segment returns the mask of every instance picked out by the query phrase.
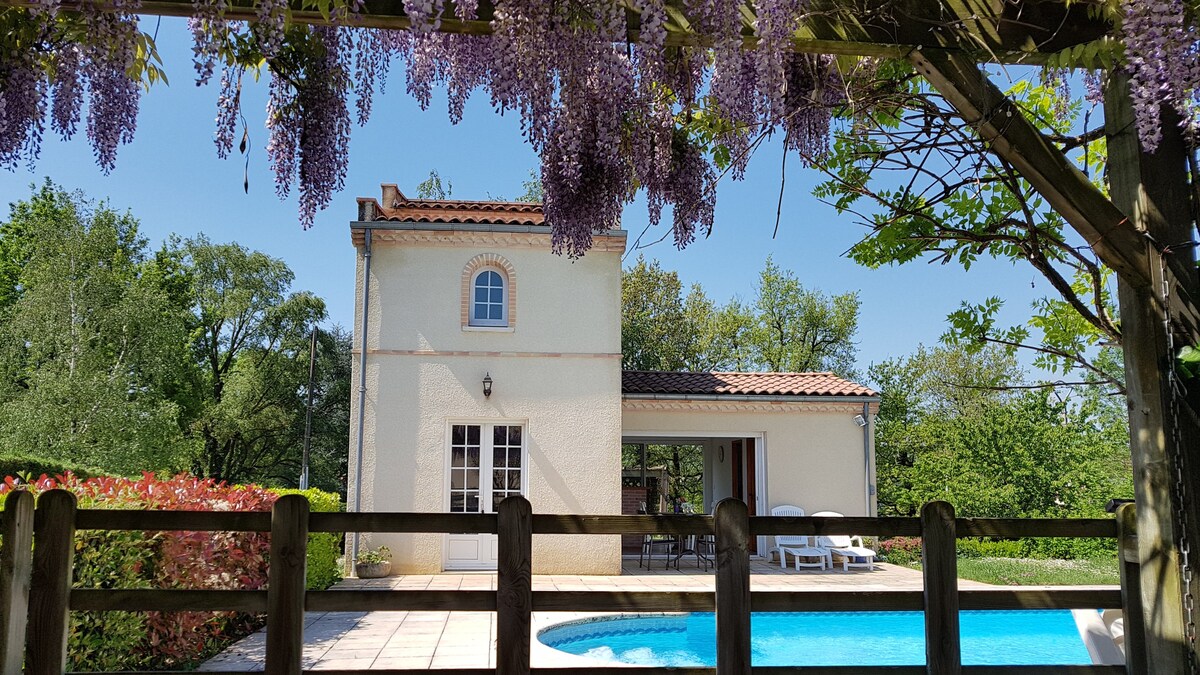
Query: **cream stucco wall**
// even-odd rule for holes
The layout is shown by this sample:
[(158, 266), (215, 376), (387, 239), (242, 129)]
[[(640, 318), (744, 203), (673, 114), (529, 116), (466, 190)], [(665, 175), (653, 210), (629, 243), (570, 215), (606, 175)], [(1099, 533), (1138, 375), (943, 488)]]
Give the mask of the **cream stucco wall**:
[[(874, 485), (872, 444), (864, 454), (864, 430), (855, 423), (854, 416), (863, 413), (863, 403), (867, 402), (873, 418), (877, 405), (874, 398), (839, 403), (823, 402), (733, 402), (666, 400), (626, 400), (623, 405), (622, 426), (625, 437), (679, 436), (690, 437), (709, 435), (716, 438), (761, 436), (761, 471), (764, 475), (765, 494), (760, 494), (760, 514), (767, 515), (772, 507), (784, 504), (800, 505), (809, 513), (825, 510), (837, 511), (849, 516), (873, 515), (875, 498), (867, 483)], [(724, 486), (729, 480), (731, 455), (728, 442), (723, 442), (726, 449), (724, 463), (713, 456), (710, 461), (716, 500), (729, 492)], [(873, 423), (867, 429), (869, 444)]]
[[(620, 513), (620, 249), (612, 244), (575, 261), (550, 254), (547, 237), (514, 236), (502, 229), (491, 235), (478, 225), (470, 237), (421, 241), (409, 235), (389, 239), (388, 232), (373, 233), (361, 495), (363, 511), (444, 512), (448, 510), (447, 437), (451, 422), (506, 422), (526, 425), (527, 493), (536, 513)], [(464, 330), (460, 319), (462, 270), (475, 256), (487, 253), (502, 255), (513, 267), (516, 283), (516, 323), (513, 330)], [(617, 536), (537, 536), (534, 540), (534, 571), (614, 574), (621, 568)], [(443, 535), (364, 535), (364, 545), (387, 544), (393, 551), (393, 573), (428, 573), (443, 570)], [(361, 328), (363, 249), (358, 250), (356, 334)], [(356, 419), (351, 424), (350, 503), (357, 488), (354, 457), (357, 440)], [(494, 380), (492, 397), (484, 398), (481, 382), (486, 372)], [(358, 383), (356, 367), (352, 411), (358, 411)]]

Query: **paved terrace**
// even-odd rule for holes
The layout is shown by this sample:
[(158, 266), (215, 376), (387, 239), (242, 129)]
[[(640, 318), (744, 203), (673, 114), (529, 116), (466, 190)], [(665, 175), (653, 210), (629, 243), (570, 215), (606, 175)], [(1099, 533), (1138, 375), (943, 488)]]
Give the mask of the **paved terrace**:
[[(358, 612), (310, 613), (306, 616), (304, 667), (312, 669), (419, 669), (495, 667), (496, 614), (489, 612), (397, 612)], [(756, 560), (751, 562), (751, 589), (757, 591), (798, 591), (818, 589), (909, 590), (923, 587), (919, 571), (879, 562), (874, 570), (830, 571), (785, 569)], [(640, 569), (636, 560), (624, 560), (622, 576), (534, 575), (534, 591), (714, 591), (714, 572), (697, 569), (689, 558), (682, 559), (680, 569), (663, 569), (659, 559), (652, 570)], [(496, 573), (397, 576), (374, 580), (349, 579), (336, 584), (335, 589), (428, 590), (496, 590)], [(265, 650), (265, 631), (258, 631), (205, 663), (200, 671), (262, 670)], [(535, 643), (538, 627), (589, 615), (581, 613), (535, 612), (533, 617), (534, 647), (532, 651), (533, 667), (579, 664), (575, 659)], [(961, 587), (985, 587), (975, 582), (960, 581)]]

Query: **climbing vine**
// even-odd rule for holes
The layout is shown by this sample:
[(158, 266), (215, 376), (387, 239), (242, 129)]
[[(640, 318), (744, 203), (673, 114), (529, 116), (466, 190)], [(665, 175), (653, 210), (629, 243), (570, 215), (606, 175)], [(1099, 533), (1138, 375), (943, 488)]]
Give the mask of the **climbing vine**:
[[(319, 11), (329, 22), (324, 27), (294, 24), (286, 0), (255, 0), (253, 21), (231, 19), (231, 0), (193, 0), (190, 22), (197, 85), (219, 78), (215, 141), (218, 156), (246, 150), (241, 94), (246, 76), (267, 78), (266, 149), (280, 198), (298, 189), (300, 222), (307, 228), (344, 185), (351, 128), (370, 119), (373, 94), (384, 87), (393, 63), (403, 68), (407, 92), (426, 108), (436, 86), (448, 90), (450, 120), (459, 121), (468, 97), (482, 90), (497, 111), (518, 115), (524, 136), (541, 158), (546, 213), (556, 251), (575, 257), (589, 250), (593, 234), (618, 225), (621, 211), (639, 189), (646, 191), (652, 224), (670, 207), (674, 243), (681, 248), (712, 227), (718, 177), (740, 178), (758, 142), (776, 132), (804, 159), (825, 154), (834, 119), (852, 120), (879, 64), (877, 60), (795, 54), (790, 41), (808, 18), (811, 0), (758, 0), (748, 20), (742, 3), (725, 0), (497, 0), (487, 36), (438, 32), (442, 19), (476, 20), (477, 0), (402, 0), (411, 30), (353, 28), (362, 0), (302, 0), (298, 8)], [(38, 0), (29, 7), (0, 9), (0, 102), (0, 166), (35, 165), (47, 126), (65, 140), (83, 123), (99, 166), (106, 172), (115, 166), (118, 147), (133, 138), (141, 92), (164, 77), (154, 40), (140, 29), (137, 0)], [(1158, 101), (1174, 105), (1190, 128), (1196, 119), (1200, 72), (1196, 66), (1197, 36), (1182, 1), (1109, 0), (1107, 7), (1121, 22), (1141, 139), (1149, 149), (1158, 142)], [(697, 39), (689, 46), (668, 45), (668, 22), (685, 22)], [(629, 33), (626, 7), (638, 13), (637, 33)], [(752, 49), (745, 44), (747, 25), (756, 39)]]

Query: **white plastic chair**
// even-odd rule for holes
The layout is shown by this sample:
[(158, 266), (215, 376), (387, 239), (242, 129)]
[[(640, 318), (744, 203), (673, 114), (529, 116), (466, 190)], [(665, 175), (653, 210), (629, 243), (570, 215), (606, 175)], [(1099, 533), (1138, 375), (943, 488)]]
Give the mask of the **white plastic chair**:
[[(818, 545), (808, 535), (775, 535), (775, 547), (771, 550), (779, 552), (781, 569), (786, 569), (786, 558), (789, 553), (794, 557), (795, 570), (799, 570), (802, 567), (816, 567), (822, 570), (826, 569), (826, 560), (832, 568), (832, 559), (828, 550)], [(792, 517), (802, 517), (806, 514), (802, 508), (790, 505), (781, 505), (771, 509), (771, 516)], [(817, 562), (801, 562), (806, 558), (816, 558)]]
[[(831, 568), (833, 565), (832, 556), (836, 555), (841, 558), (843, 571), (848, 571), (851, 566), (858, 567), (866, 567), (869, 571), (873, 570), (873, 563), (876, 552), (863, 546), (862, 538), (858, 536), (840, 535), (830, 535), (818, 537), (818, 544), (827, 548), (831, 555)], [(823, 511), (812, 514), (813, 517), (845, 517), (841, 513), (829, 511)]]

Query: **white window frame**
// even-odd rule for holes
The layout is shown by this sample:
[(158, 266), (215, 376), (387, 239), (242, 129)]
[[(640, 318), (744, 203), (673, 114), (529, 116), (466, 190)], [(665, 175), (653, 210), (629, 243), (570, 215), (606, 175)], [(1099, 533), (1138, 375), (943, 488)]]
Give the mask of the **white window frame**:
[[(475, 271), (472, 275), (468, 289), (468, 326), (472, 327), (493, 328), (507, 328), (509, 324), (509, 314), (508, 309), (510, 289), (510, 283), (506, 270), (492, 265), (486, 265)], [(476, 297), (477, 284), (480, 276), (488, 272), (493, 272), (500, 278), (502, 294), (501, 301), (501, 319), (480, 318), (476, 318)], [(492, 304), (489, 298), (488, 305)]]
[(480, 513), (492, 513), (489, 502), (485, 502), (483, 497), (485, 476), (484, 469), (486, 465), (487, 491), (490, 500), (491, 492), (490, 482), (493, 466), (492, 449), (493, 451), (492, 428), (496, 426), (518, 426), (522, 427), (521, 454), (521, 480), (520, 493), (528, 498), (529, 470), (529, 425), (527, 419), (481, 418), (448, 419), (444, 431), (443, 494), (443, 513), (450, 513), (451, 493), (451, 476), (453, 425), (477, 425), (481, 427), (480, 460), (480, 504), (487, 504), (487, 509)]

